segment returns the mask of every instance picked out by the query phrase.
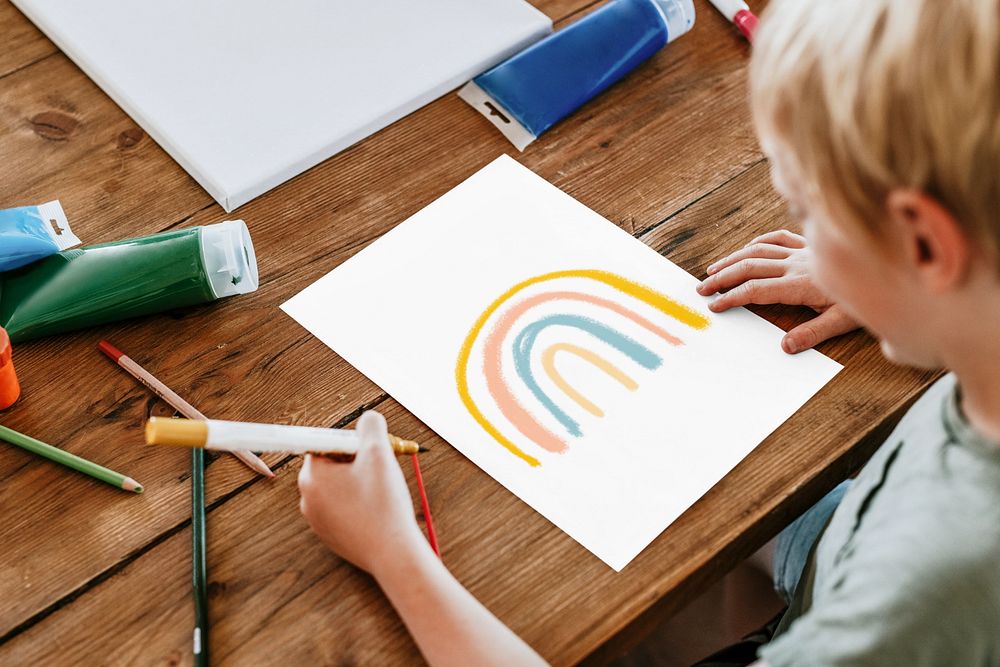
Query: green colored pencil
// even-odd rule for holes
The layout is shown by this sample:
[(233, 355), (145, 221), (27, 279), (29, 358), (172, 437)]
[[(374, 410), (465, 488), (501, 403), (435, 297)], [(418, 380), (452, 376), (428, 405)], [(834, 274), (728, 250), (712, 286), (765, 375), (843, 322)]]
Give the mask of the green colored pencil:
[(209, 653), (207, 594), (206, 533), (204, 470), (204, 449), (192, 449), (192, 578), (195, 607), (195, 624), (193, 642), (194, 663), (198, 667), (207, 667), (209, 663)]
[(4, 426), (0, 425), (0, 439), (58, 463), (124, 490), (142, 494), (143, 486), (133, 479), (80, 457), (20, 433)]

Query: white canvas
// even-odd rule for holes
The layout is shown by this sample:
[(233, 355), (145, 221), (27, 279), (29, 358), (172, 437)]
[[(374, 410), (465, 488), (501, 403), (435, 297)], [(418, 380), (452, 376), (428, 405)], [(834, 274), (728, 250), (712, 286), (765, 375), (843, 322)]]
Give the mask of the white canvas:
[(284, 310), (498, 481), (618, 571), (837, 373), (841, 366), (814, 350), (791, 357), (780, 351), (781, 330), (743, 308), (720, 314), (711, 313), (694, 277), (508, 157), (501, 157), (284, 304)]
[(523, 0), (228, 0), (12, 0), (49, 37), (229, 212), (456, 87), (550, 32), (552, 22)]

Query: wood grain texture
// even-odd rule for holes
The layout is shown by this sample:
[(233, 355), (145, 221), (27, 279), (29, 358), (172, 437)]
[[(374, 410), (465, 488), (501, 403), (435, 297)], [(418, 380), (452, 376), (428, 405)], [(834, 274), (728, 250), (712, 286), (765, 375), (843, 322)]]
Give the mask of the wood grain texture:
[(7, 0), (0, 0), (0, 30), (3, 36), (3, 46), (0, 50), (0, 78), (40, 60), (57, 52), (57, 48), (18, 10)]
[[(611, 637), (626, 642), (630, 624), (671, 612), (763, 542), (866, 457), (895, 415), (931, 378), (889, 366), (868, 337), (856, 333), (822, 347), (848, 367), (618, 576), (435, 436), (361, 375), (277, 309), (281, 303), (504, 152), (514, 153), (491, 125), (450, 94), (228, 215), (247, 220), (257, 248), (263, 284), (254, 295), (17, 346), (15, 353), (25, 398), (1, 417), (3, 423), (133, 476), (147, 487), (135, 498), (11, 448), (0, 446), (0, 540), (5, 565), (0, 574), (0, 664), (53, 663), (69, 655), (81, 661), (189, 663), (190, 623), (188, 456), (140, 445), (143, 420), (166, 408), (95, 350), (105, 336), (212, 417), (320, 425), (347, 423), (363, 406), (380, 405), (400, 435), (418, 437), (435, 447), (424, 467), (446, 562), (476, 595), (555, 664), (572, 664), (599, 651)], [(752, 131), (745, 96), (746, 44), (705, 2), (697, 0), (700, 26), (531, 146), (518, 160), (693, 273), (758, 233), (786, 224)], [(420, 656), (371, 580), (324, 551), (297, 516), (296, 461), (270, 456), (267, 462), (280, 465), (277, 481), (260, 480), (230, 457), (214, 458), (208, 467), (209, 571), (212, 583), (212, 654), (220, 664), (417, 663)], [(0, 146), (6, 177), (0, 181), (0, 206), (61, 199), (79, 236), (92, 243), (225, 219), (222, 210), (61, 53), (44, 58), (44, 38), (35, 35), (16, 57), (0, 61)], [(587, 1), (552, 0), (535, 4), (557, 21), (596, 7)], [(0, 35), (30, 34), (18, 12), (0, 1)], [(799, 309), (766, 308), (759, 313), (785, 327), (808, 316)]]
[(35, 204), (59, 198), (75, 232), (85, 243), (93, 244), (161, 230), (211, 203), (211, 198), (118, 107), (70, 61), (61, 52), (0, 79), (0, 142), (5, 177), (0, 182), (0, 200), (6, 206)]

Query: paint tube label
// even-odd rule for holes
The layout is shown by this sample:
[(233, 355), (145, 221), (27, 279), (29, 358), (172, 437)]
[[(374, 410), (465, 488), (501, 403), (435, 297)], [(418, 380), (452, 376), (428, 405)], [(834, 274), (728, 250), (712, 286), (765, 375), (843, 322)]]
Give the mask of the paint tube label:
[(621, 79), (664, 46), (689, 30), (694, 23), (694, 7), (690, 0), (612, 0), (589, 14), (478, 76), (460, 92), (460, 97), (487, 118), (520, 150), (565, 117)]
[(68, 221), (59, 201), (55, 200), (37, 206), (43, 224), (42, 226), (59, 251), (67, 249), (81, 244), (81, 240), (72, 232)]
[(81, 243), (70, 228), (68, 221), (59, 202), (53, 201), (40, 205), (0, 210), (0, 272), (16, 269)]

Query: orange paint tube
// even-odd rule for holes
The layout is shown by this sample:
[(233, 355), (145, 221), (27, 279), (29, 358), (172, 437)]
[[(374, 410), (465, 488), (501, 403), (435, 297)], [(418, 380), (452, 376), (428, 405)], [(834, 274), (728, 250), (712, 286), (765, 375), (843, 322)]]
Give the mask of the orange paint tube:
[(0, 410), (6, 409), (15, 403), (20, 396), (20, 386), (17, 378), (12, 360), (12, 352), (9, 337), (4, 329), (0, 327)]

